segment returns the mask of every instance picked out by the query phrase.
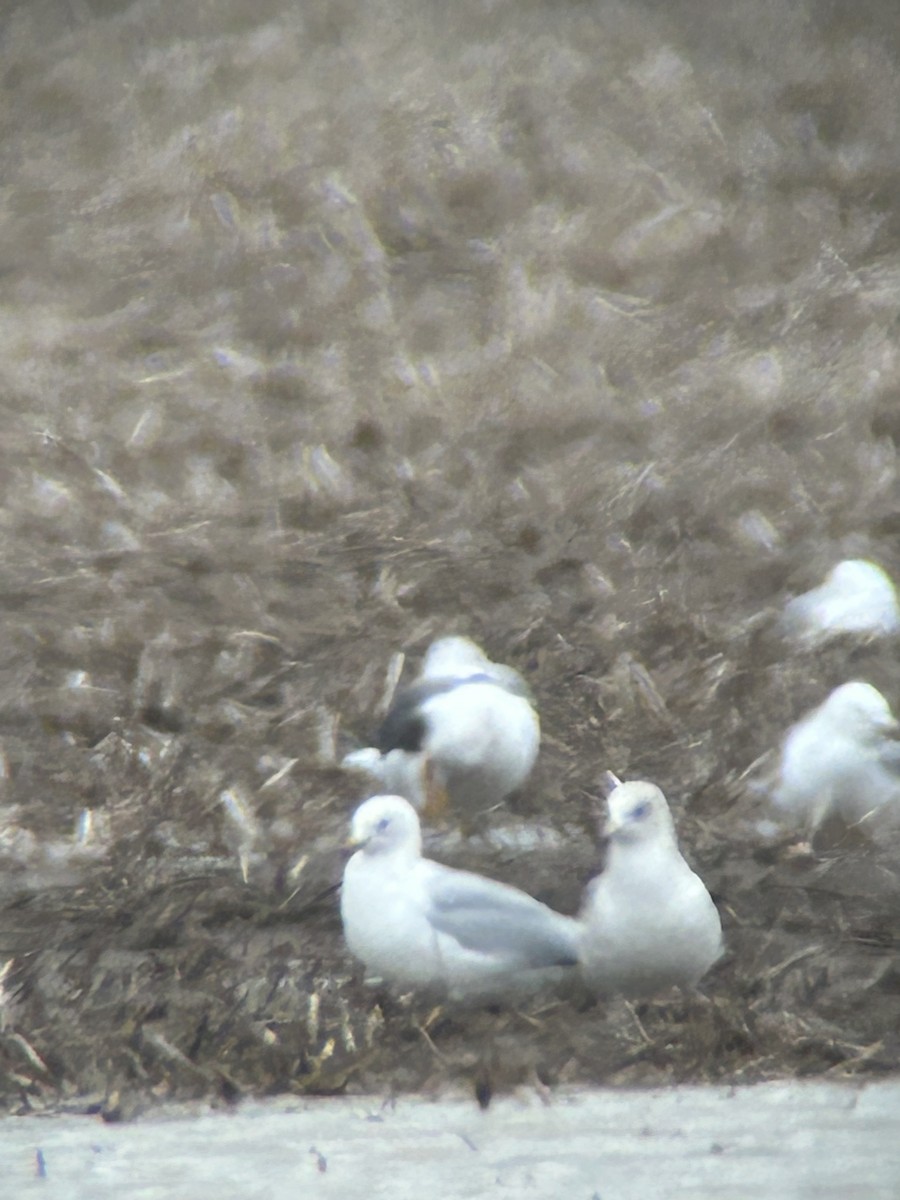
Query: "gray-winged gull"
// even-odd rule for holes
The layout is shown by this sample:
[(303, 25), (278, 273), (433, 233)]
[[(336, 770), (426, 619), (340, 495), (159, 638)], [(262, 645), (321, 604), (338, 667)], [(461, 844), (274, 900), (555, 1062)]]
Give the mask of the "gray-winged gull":
[(608, 798), (608, 853), (603, 873), (589, 883), (581, 913), (583, 973), (589, 988), (603, 995), (621, 994), (628, 998), (646, 997), (675, 986), (693, 986), (723, 953), (720, 916), (702, 880), (692, 870), (679, 852), (673, 820), (664, 793), (651, 782), (619, 783)]
[(814, 831), (826, 817), (835, 816), (847, 823), (872, 832), (885, 825), (900, 825), (900, 742), (896, 741), (900, 726), (884, 696), (871, 684), (854, 680), (833, 690), (823, 703), (790, 728), (783, 743), (772, 800), (786, 821), (796, 827)]
[(790, 600), (786, 605), (781, 624), (787, 634), (801, 641), (817, 643), (845, 633), (875, 636), (884, 636), (900, 632), (900, 606), (893, 582), (880, 566), (865, 559), (843, 560), (833, 568), (821, 585)]
[(491, 662), (480, 648), (466, 637), (445, 637), (434, 642), (427, 651), (418, 680), (400, 692), (381, 725), (376, 745), (347, 755), (342, 765), (369, 773), (385, 791), (403, 795), (428, 817), (438, 816), (449, 804), (471, 817), (498, 804), (526, 781), (537, 756), (540, 738), (539, 720), (522, 677), (512, 668)]
[(341, 912), (346, 942), (353, 955), (364, 962), (368, 976), (395, 986), (444, 994), (455, 1000), (483, 1001), (524, 996), (574, 976), (578, 957), (579, 923), (562, 915), (512, 886), (422, 858), (419, 817), (410, 803), (400, 796), (378, 795), (361, 804), (351, 820), (351, 843), (360, 847), (345, 867), (341, 896)]

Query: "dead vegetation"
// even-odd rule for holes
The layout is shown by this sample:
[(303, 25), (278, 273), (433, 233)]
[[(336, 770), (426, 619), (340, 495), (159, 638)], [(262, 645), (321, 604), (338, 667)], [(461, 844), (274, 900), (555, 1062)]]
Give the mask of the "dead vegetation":
[[(724, 4), (306, 4), (38, 3), (5, 14), (0, 62), (10, 99), (4, 132), (3, 508), (0, 831), (0, 1096), (9, 1109), (98, 1104), (113, 1118), (154, 1097), (477, 1087), (481, 1096), (524, 1080), (621, 1084), (897, 1071), (900, 982), (896, 968), (898, 849), (841, 836), (803, 857), (760, 841), (752, 770), (795, 718), (846, 678), (868, 678), (897, 705), (898, 646), (844, 642), (813, 653), (790, 650), (772, 629), (779, 608), (844, 556), (873, 557), (898, 579), (900, 392), (898, 253), (900, 33), (891, 3), (835, 8), (818, 3)], [(334, 764), (342, 751), (371, 737), (392, 656), (444, 632), (466, 632), (529, 679), (545, 732), (539, 769), (513, 818), (557, 829), (560, 843), (526, 857), (457, 848), (453, 860), (519, 884), (569, 912), (596, 866), (597, 781), (604, 770), (657, 781), (671, 798), (685, 849), (722, 908), (729, 953), (699, 999), (436, 1018), (401, 999), (369, 994), (343, 949), (334, 894), (347, 815), (362, 793)]]

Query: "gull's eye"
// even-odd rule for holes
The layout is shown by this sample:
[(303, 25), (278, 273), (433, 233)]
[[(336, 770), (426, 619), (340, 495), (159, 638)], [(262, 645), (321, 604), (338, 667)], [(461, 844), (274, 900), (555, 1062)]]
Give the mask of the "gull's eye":
[(375, 828), (377, 833), (381, 833), (388, 829), (390, 822), (389, 818), (385, 817), (378, 821)]
[(651, 804), (648, 802), (643, 802), (635, 807), (631, 812), (630, 816), (632, 820), (639, 821), (649, 816), (651, 809)]

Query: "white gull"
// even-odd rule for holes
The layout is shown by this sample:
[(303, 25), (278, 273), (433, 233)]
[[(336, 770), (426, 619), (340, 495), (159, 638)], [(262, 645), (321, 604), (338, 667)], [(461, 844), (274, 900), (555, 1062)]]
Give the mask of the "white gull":
[(482, 1002), (523, 997), (574, 977), (578, 958), (579, 927), (575, 919), (561, 915), (515, 887), (423, 858), (419, 818), (413, 807), (400, 796), (378, 795), (361, 804), (351, 820), (351, 843), (360, 847), (345, 867), (341, 895), (341, 913), (346, 942), (352, 954), (365, 964), (367, 976), (402, 989), (420, 989), (455, 1000)]
[(620, 783), (608, 797), (608, 854), (603, 872), (588, 885), (581, 914), (583, 975), (590, 989), (602, 995), (620, 994), (628, 998), (648, 997), (676, 985), (693, 986), (723, 953), (720, 916), (703, 882), (692, 870), (679, 852), (673, 820), (664, 793), (649, 781)]
[(476, 644), (464, 637), (445, 637), (434, 642), (427, 651), (418, 680), (400, 692), (382, 724), (375, 746), (352, 752), (342, 761), (345, 768), (366, 771), (384, 791), (403, 795), (427, 817), (439, 816), (450, 805), (470, 819), (497, 805), (526, 781), (537, 757), (541, 728), (525, 682), (513, 668), (492, 662)]
[(772, 801), (786, 823), (813, 832), (827, 817), (837, 817), (846, 823), (874, 833), (883, 827), (900, 825), (900, 742), (896, 739), (900, 728), (885, 697), (871, 684), (854, 680), (833, 690), (825, 701), (790, 729), (783, 742)]

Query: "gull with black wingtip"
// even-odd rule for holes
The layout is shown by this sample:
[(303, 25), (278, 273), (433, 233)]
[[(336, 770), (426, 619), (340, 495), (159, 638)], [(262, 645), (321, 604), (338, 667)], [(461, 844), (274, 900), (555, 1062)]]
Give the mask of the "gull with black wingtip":
[(350, 753), (342, 762), (346, 768), (367, 771), (384, 790), (403, 795), (425, 816), (433, 819), (452, 807), (469, 823), (522, 786), (533, 768), (540, 742), (540, 723), (524, 680), (513, 668), (492, 662), (476, 644), (464, 637), (440, 638), (428, 648), (418, 680), (400, 692), (380, 728), (376, 746)]

